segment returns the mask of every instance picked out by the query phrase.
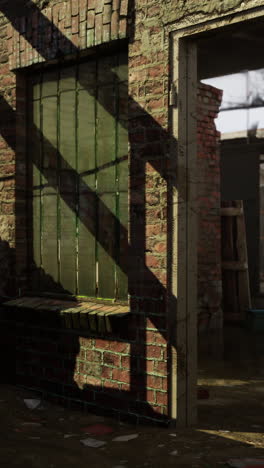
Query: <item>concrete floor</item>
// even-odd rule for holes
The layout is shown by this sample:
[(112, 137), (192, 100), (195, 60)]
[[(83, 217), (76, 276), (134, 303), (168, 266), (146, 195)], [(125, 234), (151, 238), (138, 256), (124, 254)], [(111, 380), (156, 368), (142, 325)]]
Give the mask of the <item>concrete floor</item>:
[[(127, 425), (120, 425), (113, 420), (72, 411), (48, 404), (43, 410), (29, 410), (24, 403), (24, 398), (35, 397), (31, 392), (7, 385), (0, 387), (0, 408), (1, 468), (79, 468), (98, 467), (102, 468), (143, 467), (161, 468), (169, 466), (200, 468), (224, 467), (227, 460), (231, 458), (264, 458), (264, 349), (261, 356), (259, 351), (264, 341), (264, 335), (257, 340), (255, 336), (247, 335), (241, 330), (228, 329), (225, 338), (225, 348), (221, 359), (212, 358), (200, 359), (198, 385), (209, 392), (209, 398), (198, 401), (199, 420), (197, 427), (186, 430), (179, 430)], [(113, 432), (96, 438), (105, 441), (106, 445), (101, 448), (87, 448), (79, 442), (89, 436), (84, 433), (89, 425), (98, 423), (110, 426)], [(138, 438), (127, 442), (113, 442), (114, 436), (138, 433)]]

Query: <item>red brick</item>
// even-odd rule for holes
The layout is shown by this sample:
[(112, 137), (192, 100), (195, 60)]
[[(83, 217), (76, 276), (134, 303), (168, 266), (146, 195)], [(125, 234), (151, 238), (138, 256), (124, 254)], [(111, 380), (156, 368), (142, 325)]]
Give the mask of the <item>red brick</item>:
[(111, 17), (112, 9), (112, 5), (109, 3), (104, 5), (103, 14), (103, 24), (107, 24), (111, 23)]
[(109, 352), (105, 352), (103, 355), (103, 362), (108, 365), (110, 365), (116, 367), (120, 367), (120, 359), (121, 359), (120, 355), (111, 353)]
[(130, 366), (131, 360), (130, 356), (122, 356), (121, 359), (121, 367), (126, 369), (130, 369)]
[(160, 377), (151, 375), (147, 375), (146, 378), (146, 386), (155, 389), (163, 389), (163, 379)]
[(103, 366), (102, 368), (102, 372), (101, 377), (105, 379), (111, 379), (112, 377), (112, 369), (109, 367), (107, 367)]
[(156, 402), (157, 404), (166, 406), (168, 403), (168, 397), (167, 393), (157, 392), (156, 393)]
[(110, 346), (110, 342), (106, 340), (98, 339), (96, 339), (95, 342), (95, 348), (104, 349), (109, 349)]
[(130, 381), (130, 372), (125, 370), (115, 369), (113, 369), (112, 379), (120, 382), (129, 383)]
[(72, 16), (77, 16), (79, 12), (79, 0), (71, 0), (71, 12)]
[(159, 374), (166, 376), (168, 372), (168, 366), (167, 362), (159, 361), (155, 361), (154, 367), (156, 372)]
[(103, 24), (103, 18), (101, 14), (97, 14), (96, 16), (95, 14), (95, 43), (98, 44), (102, 42), (102, 38)]
[(157, 333), (156, 336), (156, 341), (155, 339), (156, 344), (162, 344), (166, 345), (167, 343), (167, 335), (165, 335), (165, 336), (159, 333)]
[(109, 380), (105, 380), (102, 385), (103, 385), (103, 388), (107, 388), (112, 389), (119, 390), (119, 384), (116, 382), (114, 382)]
[(140, 334), (141, 339), (148, 344), (155, 344), (156, 333), (155, 331), (143, 330)]
[(96, 14), (101, 14), (103, 12), (104, 0), (96, 0), (95, 4), (95, 8)]
[(72, 34), (77, 34), (79, 31), (79, 16), (74, 16), (72, 19)]
[(119, 21), (119, 34), (120, 38), (122, 38), (126, 36), (127, 32), (127, 18), (121, 18)]
[(155, 404), (156, 402), (155, 392), (154, 390), (150, 390), (146, 389), (145, 391), (139, 393), (139, 397), (141, 401), (146, 401), (151, 404)]
[(119, 27), (119, 20), (118, 11), (113, 11), (111, 21), (111, 37), (112, 39), (116, 39), (118, 37)]
[(86, 380), (86, 384), (90, 386), (97, 387), (101, 388), (102, 387), (102, 383), (101, 379), (96, 378), (91, 376), (87, 376)]
[(162, 348), (160, 346), (148, 345), (146, 348), (146, 354), (148, 358), (152, 358), (161, 359), (162, 357)]
[(80, 0), (79, 10), (80, 22), (85, 21), (87, 16), (87, 0)]
[(97, 362), (101, 362), (102, 358), (102, 353), (98, 351), (92, 350), (87, 349), (86, 352), (86, 360), (89, 361)]
[(129, 353), (130, 349), (130, 345), (126, 343), (122, 342), (109, 341), (109, 349), (115, 352), (120, 353)]
[(112, 4), (113, 10), (119, 10), (120, 6), (120, 1), (122, 0), (112, 0)]
[(128, 0), (121, 0), (120, 11), (120, 15), (122, 16), (126, 16), (128, 12)]
[(95, 26), (95, 14), (94, 10), (90, 10), (88, 11), (87, 20), (87, 28), (89, 29), (93, 29)]

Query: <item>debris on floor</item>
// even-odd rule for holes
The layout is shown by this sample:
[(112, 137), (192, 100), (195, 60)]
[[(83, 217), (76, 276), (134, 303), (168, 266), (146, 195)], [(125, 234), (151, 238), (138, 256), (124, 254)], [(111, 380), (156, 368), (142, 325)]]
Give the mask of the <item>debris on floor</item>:
[[(240, 462), (239, 468), (263, 468), (263, 451), (264, 447), (263, 426), (263, 398), (264, 378), (257, 378), (251, 376), (261, 375), (258, 369), (245, 363), (242, 376), (238, 371), (239, 367), (228, 367), (225, 361), (223, 365), (223, 374), (216, 378), (215, 373), (216, 364), (212, 363), (212, 370), (200, 377), (199, 385), (204, 388), (209, 388), (211, 399), (198, 401), (199, 421), (197, 425), (186, 429), (172, 427), (158, 427), (154, 425), (138, 425), (124, 421), (120, 422), (113, 418), (64, 407), (42, 399), (38, 394), (18, 387), (1, 385), (0, 390), (0, 399), (6, 400), (5, 404), (0, 405), (0, 419), (6, 423), (0, 427), (1, 447), (1, 467), (32, 468), (75, 468), (88, 463), (90, 468), (132, 468), (171, 468), (177, 466), (184, 468), (237, 468), (227, 464), (228, 460)], [(45, 406), (41, 412), (33, 404), (34, 410), (28, 408), (24, 400), (36, 400)], [(244, 464), (245, 460), (255, 461), (259, 457), (258, 464)], [(222, 387), (226, 382), (233, 382), (237, 385)]]
[(37, 409), (44, 409), (45, 407), (45, 405), (41, 400), (37, 399), (24, 399), (24, 402), (28, 409), (34, 410)]
[(138, 434), (132, 434), (128, 435), (120, 436), (114, 438), (113, 441), (116, 442), (124, 442), (132, 440), (137, 438), (138, 436)]
[(91, 438), (87, 438), (80, 441), (83, 445), (84, 445), (88, 447), (94, 448), (98, 448), (102, 447), (107, 444), (106, 443), (105, 441), (101, 441), (96, 439)]
[(179, 451), (175, 450), (171, 452), (170, 455), (176, 456), (177, 454), (178, 456), (178, 452)]
[(246, 459), (233, 459), (228, 461), (228, 465), (233, 468), (264, 468), (264, 459), (253, 459), (250, 458)]

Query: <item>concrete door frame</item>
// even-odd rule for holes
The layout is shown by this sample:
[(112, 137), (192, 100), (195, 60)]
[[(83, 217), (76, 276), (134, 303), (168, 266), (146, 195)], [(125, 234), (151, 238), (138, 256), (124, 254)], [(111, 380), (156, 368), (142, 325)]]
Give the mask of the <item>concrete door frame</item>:
[(259, 18), (264, 18), (264, 6), (243, 12), (234, 13), (193, 25), (179, 29), (179, 23), (170, 24), (167, 28), (167, 34), (170, 39), (170, 58), (171, 62), (170, 85), (170, 113), (173, 145), (171, 151), (171, 159), (175, 158), (176, 151), (177, 167), (173, 182), (172, 209), (172, 277), (171, 281), (172, 295), (176, 298), (177, 310), (169, 310), (169, 317), (173, 317), (173, 329), (170, 340), (171, 372), (171, 386), (170, 390), (171, 400), (171, 419), (176, 421), (178, 426), (187, 426), (196, 424), (197, 420), (197, 276), (197, 211), (196, 190), (197, 182), (196, 178), (197, 144), (196, 128), (197, 64), (196, 39), (198, 34)]

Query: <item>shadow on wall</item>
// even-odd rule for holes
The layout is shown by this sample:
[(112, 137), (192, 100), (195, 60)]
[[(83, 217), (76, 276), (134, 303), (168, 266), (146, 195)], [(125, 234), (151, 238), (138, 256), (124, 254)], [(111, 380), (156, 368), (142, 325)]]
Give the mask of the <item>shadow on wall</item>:
[[(0, 286), (0, 301), (1, 301), (8, 297), (12, 297), (14, 293), (15, 289), (15, 252), (13, 248), (10, 248), (9, 242), (0, 239), (0, 279), (1, 277)], [(5, 223), (5, 219), (1, 219), (2, 225)], [(3, 226), (0, 227), (3, 228)]]
[[(130, 204), (129, 208), (131, 225), (130, 240), (125, 247), (126, 258), (116, 258), (115, 252), (107, 251), (127, 276), (132, 312), (129, 322), (114, 336), (98, 336), (61, 328), (61, 316), (53, 312), (36, 316), (32, 310), (23, 310), (23, 321), (21, 310), (16, 312), (10, 320), (15, 320), (18, 352), (17, 369), (17, 382), (50, 394), (58, 401), (71, 401), (82, 408), (86, 405), (89, 409), (102, 407), (104, 412), (130, 414), (137, 420), (139, 415), (163, 421), (167, 420), (170, 384), (167, 380), (169, 356), (168, 341), (177, 348), (180, 372), (185, 376), (187, 363), (185, 349), (180, 349), (175, 342), (173, 324), (166, 315), (167, 305), (176, 311), (177, 301), (171, 292), (172, 212), (172, 191), (176, 184), (175, 160), (170, 160), (169, 146), (176, 148), (176, 141), (171, 141), (170, 131), (162, 127), (161, 123), (153, 119), (133, 98), (129, 97), (129, 134), (131, 150), (130, 157)], [(1, 104), (2, 135), (15, 151), (14, 140), (6, 128), (5, 116), (8, 116), (8, 128), (12, 127), (16, 119), (15, 113), (3, 98)], [(101, 199), (97, 199), (101, 210), (108, 221), (119, 228), (124, 239), (128, 238), (126, 230)], [(75, 209), (55, 181), (46, 174), (48, 185), (59, 191), (62, 198), (71, 210)], [(156, 272), (151, 264), (164, 247), (167, 251), (167, 258), (163, 257)], [(53, 152), (64, 167), (74, 174), (74, 170), (54, 147)], [(0, 8), (15, 25), (14, 5), (11, 12), (4, 4)], [(81, 220), (90, 231), (94, 224), (90, 213)], [(167, 243), (155, 240), (156, 231), (161, 236), (168, 232)], [(26, 193), (17, 186), (17, 201), (23, 201)], [(56, 288), (62, 288), (48, 274), (48, 281)], [(16, 220), (20, 223), (21, 210), (17, 202)], [(36, 127), (34, 131), (36, 137), (46, 140)], [(155, 331), (153, 341), (149, 337), (151, 329)], [(107, 249), (104, 239), (96, 239)], [(93, 190), (86, 184), (85, 189), (89, 194)], [(168, 266), (166, 279), (164, 271), (166, 261)], [(179, 193), (180, 199), (185, 200), (185, 193)], [(117, 350), (121, 353), (118, 357), (113, 353)], [(131, 2), (129, 11), (135, 11)], [(41, 271), (42, 276), (46, 276), (46, 271)], [(21, 0), (18, 7), (24, 7)], [(12, 251), (11, 259), (16, 254)], [(37, 7), (32, 4), (33, 11)], [(63, 37), (67, 44), (68, 39)]]

